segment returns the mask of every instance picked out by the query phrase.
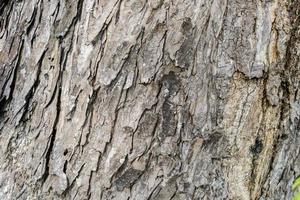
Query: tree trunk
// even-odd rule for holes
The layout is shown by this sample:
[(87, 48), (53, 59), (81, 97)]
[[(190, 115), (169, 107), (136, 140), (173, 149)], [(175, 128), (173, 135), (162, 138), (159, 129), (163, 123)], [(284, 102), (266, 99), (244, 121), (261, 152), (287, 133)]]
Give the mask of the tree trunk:
[(300, 62), (300, 1), (294, 0), (97, 0), (0, 0), (0, 199), (55, 199), (176, 200), (221, 199), (244, 200), (290, 199), (293, 195), (291, 185), (296, 176), (300, 174)]

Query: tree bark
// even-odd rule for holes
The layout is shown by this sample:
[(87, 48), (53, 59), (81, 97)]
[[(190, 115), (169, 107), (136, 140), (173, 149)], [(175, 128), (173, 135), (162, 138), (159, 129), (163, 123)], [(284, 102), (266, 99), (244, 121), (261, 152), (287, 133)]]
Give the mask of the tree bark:
[(245, 200), (292, 199), (291, 183), (300, 173), (300, 91), (300, 50), (300, 1), (291, 0), (101, 0), (1, 0), (0, 8), (0, 199), (90, 199), (179, 200), (222, 199)]

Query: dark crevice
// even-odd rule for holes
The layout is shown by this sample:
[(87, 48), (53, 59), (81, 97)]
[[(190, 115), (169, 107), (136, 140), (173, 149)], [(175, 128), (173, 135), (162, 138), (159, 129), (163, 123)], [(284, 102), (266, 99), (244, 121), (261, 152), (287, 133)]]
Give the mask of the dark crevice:
[(260, 154), (263, 149), (263, 144), (262, 140), (258, 137), (255, 139), (255, 143), (250, 147), (250, 151), (253, 155), (258, 156), (256, 155)]
[(92, 91), (92, 95), (89, 97), (89, 101), (88, 101), (86, 110), (85, 115), (85, 120), (81, 128), (85, 127), (88, 121), (89, 117), (93, 112), (93, 107), (98, 95), (99, 90), (101, 88), (99, 88), (97, 89), (96, 89)]
[(12, 79), (13, 77), (10, 87), (10, 91), (8, 99), (8, 101), (11, 101), (15, 87), (17, 77), (17, 73), (18, 69), (17, 69), (20, 64), (21, 59), (22, 55), (22, 53), (24, 45), (24, 40), (22, 40), (21, 43), (21, 45), (18, 53), (17, 62), (14, 68), (13, 76)]
[[(11, 100), (12, 100), (14, 91), (15, 89), (17, 78), (17, 74), (18, 68), (20, 64), (20, 60), (21, 60), (24, 43), (24, 40), (22, 40), (21, 43), (18, 53), (17, 57), (14, 59), (16, 59), (16, 63), (14, 67), (12, 72), (7, 80), (4, 85), (2, 91), (0, 98), (0, 119), (3, 118), (6, 111), (5, 109)], [(3, 94), (4, 91), (7, 84), (9, 84), (10, 89), (8, 97), (4, 97)], [(11, 78), (11, 83), (10, 81)]]
[(115, 23), (116, 25), (118, 23), (120, 15), (121, 7), (122, 0), (120, 0), (117, 6), (118, 6), (118, 8), (116, 12)]
[(34, 83), (28, 92), (25, 97), (25, 102), (26, 102), (24, 106), (23, 105), (23, 110), (24, 110), (20, 119), (20, 121), (24, 121), (23, 122), (26, 120), (25, 117), (29, 110), (29, 106), (31, 101), (32, 100), (35, 93), (40, 83), (40, 76), (42, 65), (45, 55), (47, 51), (47, 48), (43, 53), (38, 63), (36, 75)]
[(1, 15), (5, 12), (3, 12), (5, 8), (9, 3), (11, 1), (7, 0), (1, 0), (0, 3), (0, 16), (3, 16)]
[(45, 158), (45, 171), (41, 179), (44, 184), (47, 179), (49, 175), (49, 166), (51, 153), (53, 149), (54, 145), (54, 143), (56, 135), (56, 127), (51, 134), (50, 142), (48, 148)]
[[(56, 137), (57, 129), (57, 125), (59, 120), (61, 108), (61, 96), (62, 90), (61, 86), (62, 82), (62, 78), (60, 78), (58, 84), (59, 89), (58, 90), (56, 106), (56, 115), (53, 127), (53, 130), (51, 134), (50, 135), (50, 141), (45, 158), (45, 171), (42, 177), (42, 182), (44, 183), (47, 179), (49, 175), (49, 166), (51, 153), (53, 152), (54, 144)], [(62, 76), (62, 74), (59, 75)], [(60, 73), (62, 73), (61, 71)]]
[(37, 13), (37, 8), (35, 7), (31, 18), (29, 22), (28, 21), (28, 25), (26, 29), (26, 34), (28, 35), (32, 29), (34, 25), (35, 20)]
[(68, 161), (65, 161), (64, 164), (63, 168), (63, 172), (66, 174), (67, 167), (68, 163)]
[(91, 198), (91, 193), (92, 195), (91, 190), (92, 179), (94, 171), (91, 171), (90, 174), (88, 183), (88, 187), (87, 192), (88, 200)]
[(75, 185), (77, 179), (80, 175), (80, 174), (83, 169), (85, 165), (85, 163), (83, 164), (82, 165), (78, 171), (77, 174), (74, 178), (70, 184), (68, 184), (68, 186), (63, 192), (61, 196), (66, 197), (69, 192)]
[(72, 27), (76, 27), (74, 26), (76, 25), (78, 21), (80, 21), (82, 13), (83, 4), (84, 0), (79, 0), (77, 4), (77, 10), (76, 8), (77, 13), (76, 14), (73, 18), (70, 24), (64, 29), (65, 31), (61, 33), (57, 34), (57, 37), (62, 40), (64, 38), (65, 38), (72, 28)]
[(56, 83), (54, 90), (50, 99), (46, 105), (45, 104), (45, 109), (49, 107), (55, 98), (55, 96), (57, 89), (58, 85)]

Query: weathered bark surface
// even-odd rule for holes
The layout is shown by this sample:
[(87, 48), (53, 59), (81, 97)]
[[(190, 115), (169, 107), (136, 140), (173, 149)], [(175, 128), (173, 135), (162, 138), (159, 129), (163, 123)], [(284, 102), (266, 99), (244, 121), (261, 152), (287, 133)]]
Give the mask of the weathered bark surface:
[(137, 200), (156, 199), (171, 200), (212, 199), (288, 199), (292, 198), (291, 183), (300, 172), (299, 146), (300, 142), (300, 66), (299, 61), (300, 49), (300, 2), (296, 0), (53, 0), (1, 0), (0, 8), (0, 199), (133, 199)]

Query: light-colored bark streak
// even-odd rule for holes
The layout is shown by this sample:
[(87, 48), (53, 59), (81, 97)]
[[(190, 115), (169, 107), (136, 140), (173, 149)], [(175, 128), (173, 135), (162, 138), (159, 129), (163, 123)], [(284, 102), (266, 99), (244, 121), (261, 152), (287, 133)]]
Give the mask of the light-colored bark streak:
[(300, 20), (298, 16), (300, 5), (297, 1), (285, 0), (264, 1), (212, 0), (189, 1), (183, 0), (53, 0), (11, 1), (0, 1), (0, 199), (128, 199), (141, 200), (168, 199), (172, 200), (213, 199), (288, 199), (292, 197), (291, 185), (294, 178), (300, 174), (299, 150), (300, 98), (299, 86), (300, 74), (299, 64)]

